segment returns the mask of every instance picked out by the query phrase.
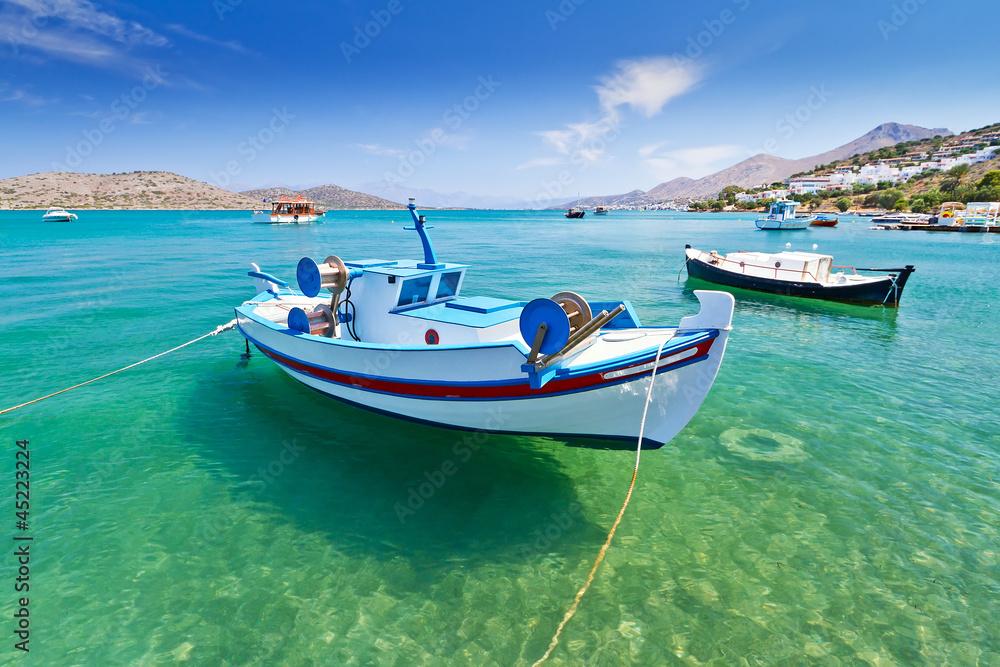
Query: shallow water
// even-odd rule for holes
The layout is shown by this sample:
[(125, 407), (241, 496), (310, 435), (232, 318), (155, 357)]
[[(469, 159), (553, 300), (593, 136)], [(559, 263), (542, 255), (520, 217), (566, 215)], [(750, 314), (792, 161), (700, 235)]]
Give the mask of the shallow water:
[[(747, 216), (625, 212), (570, 222), (557, 212), (427, 212), (439, 258), (473, 264), (462, 292), (525, 299), (571, 289), (593, 299), (630, 298), (645, 324), (671, 325), (698, 308), (693, 289), (711, 286), (680, 276), (685, 242), (708, 251), (818, 249), (854, 266), (916, 266), (898, 310), (788, 299), (738, 290), (734, 329), (718, 380), (697, 417), (667, 447), (644, 453), (635, 495), (603, 567), (551, 659), (551, 664), (644, 664), (1000, 665), (1000, 425), (997, 417), (1000, 236), (871, 231), (866, 220), (799, 232), (757, 232)], [(0, 417), (8, 464), (9, 545), (13, 545), (13, 441), (28, 438), (31, 451), (31, 654), (17, 656), (10, 633), (0, 656), (27, 664), (367, 665), (528, 664), (539, 658), (592, 563), (628, 488), (635, 453), (557, 439), (467, 434), (406, 423), (343, 406), (299, 386), (259, 353), (242, 361), (243, 338), (231, 331), (113, 377)], [(103, 374), (198, 337), (234, 317), (231, 308), (253, 295), (248, 262), (289, 279), (300, 256), (419, 257), (420, 247), (402, 212), (331, 212), (322, 225), (277, 227), (249, 224), (246, 214), (222, 212), (82, 212), (77, 223), (41, 223), (37, 212), (0, 212), (1, 346), (5, 353), (0, 409)], [(13, 631), (13, 569), (8, 567), (0, 614)]]

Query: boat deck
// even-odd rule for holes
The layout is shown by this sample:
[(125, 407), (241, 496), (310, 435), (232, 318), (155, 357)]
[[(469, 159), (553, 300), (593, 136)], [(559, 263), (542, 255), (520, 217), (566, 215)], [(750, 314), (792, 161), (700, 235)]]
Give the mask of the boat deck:
[(519, 318), (526, 303), (510, 301), (489, 297), (467, 297), (441, 303), (421, 305), (397, 314), (436, 322), (476, 328), (487, 328)]

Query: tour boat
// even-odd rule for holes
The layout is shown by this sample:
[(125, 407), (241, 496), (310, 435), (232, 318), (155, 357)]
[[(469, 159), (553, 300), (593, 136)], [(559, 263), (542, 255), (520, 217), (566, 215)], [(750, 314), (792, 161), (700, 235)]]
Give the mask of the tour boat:
[(771, 204), (768, 215), (757, 218), (756, 227), (761, 230), (799, 230), (808, 228), (815, 218), (811, 216), (796, 216), (796, 210), (800, 204), (794, 201), (786, 200), (781, 200)]
[(42, 217), (43, 221), (57, 221), (70, 222), (79, 218), (76, 214), (69, 212), (62, 208), (58, 207), (50, 207)]
[[(740, 288), (786, 295), (820, 299), (897, 307), (903, 290), (910, 275), (914, 270), (913, 265), (892, 269), (857, 269), (850, 267), (832, 265), (833, 256), (789, 251), (773, 254), (743, 251), (721, 255), (715, 251), (705, 252), (686, 245), (686, 266), (689, 276), (710, 282)], [(885, 273), (889, 275), (875, 276), (859, 275), (857, 271)], [(834, 273), (831, 269), (842, 269)]]
[(839, 217), (834, 214), (818, 214), (812, 222), (810, 226), (819, 227), (835, 227), (839, 221)]
[(922, 214), (899, 212), (872, 217), (871, 222), (876, 225), (897, 225), (901, 224), (910, 225), (926, 225), (931, 224), (931, 216), (926, 214)]
[(581, 209), (571, 208), (565, 213), (566, 218), (577, 219), (585, 217), (585, 211)]
[(608, 215), (609, 209), (603, 206), (597, 206), (594, 211), (594, 215)]
[(245, 338), (297, 381), (336, 400), (377, 412), (432, 425), (487, 432), (635, 440), (639, 434), (654, 366), (656, 372), (645, 421), (644, 446), (656, 448), (671, 440), (695, 414), (712, 385), (724, 356), (734, 305), (733, 296), (719, 291), (697, 291), (701, 312), (681, 319), (675, 327), (643, 327), (629, 301), (589, 301), (569, 291), (527, 302), (461, 294), (468, 265), (438, 261), (424, 224), (411, 199), (408, 207), (423, 246), (423, 260), (360, 259), (348, 262), (332, 255), (319, 262), (307, 257), (297, 263), (297, 290), (253, 264), (252, 276), (260, 293), (235, 309), (239, 328)]
[(285, 223), (307, 223), (314, 222), (325, 216), (325, 211), (316, 209), (313, 201), (300, 196), (294, 197), (284, 196), (270, 201), (271, 211), (259, 210), (254, 210), (252, 220), (256, 223), (278, 224)]

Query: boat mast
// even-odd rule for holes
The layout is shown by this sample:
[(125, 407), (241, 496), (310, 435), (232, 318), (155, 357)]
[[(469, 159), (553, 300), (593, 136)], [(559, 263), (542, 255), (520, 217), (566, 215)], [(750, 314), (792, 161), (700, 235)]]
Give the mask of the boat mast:
[(425, 227), (425, 216), (421, 215), (417, 216), (414, 198), (409, 198), (408, 208), (414, 221), (414, 227), (406, 227), (405, 230), (416, 230), (420, 237), (423, 246), (424, 254), (424, 263), (417, 264), (419, 269), (430, 269), (443, 268), (445, 264), (437, 263), (436, 256), (432, 244), (425, 230), (434, 228), (432, 227)]

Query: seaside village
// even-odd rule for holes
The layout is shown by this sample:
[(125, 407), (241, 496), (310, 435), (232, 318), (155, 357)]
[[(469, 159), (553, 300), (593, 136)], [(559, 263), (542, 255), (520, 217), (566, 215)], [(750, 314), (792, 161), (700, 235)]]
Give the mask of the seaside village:
[(806, 176), (786, 179), (787, 189), (775, 189), (758, 192), (736, 194), (736, 200), (741, 203), (756, 202), (772, 199), (783, 199), (794, 195), (815, 194), (821, 191), (850, 193), (855, 185), (874, 185), (882, 182), (904, 183), (921, 173), (936, 170), (944, 172), (960, 165), (971, 165), (992, 159), (1000, 149), (995, 143), (1000, 141), (1000, 131), (980, 136), (947, 142), (937, 151), (907, 153), (900, 157), (882, 159), (878, 163), (861, 166), (841, 166), (828, 175)]

